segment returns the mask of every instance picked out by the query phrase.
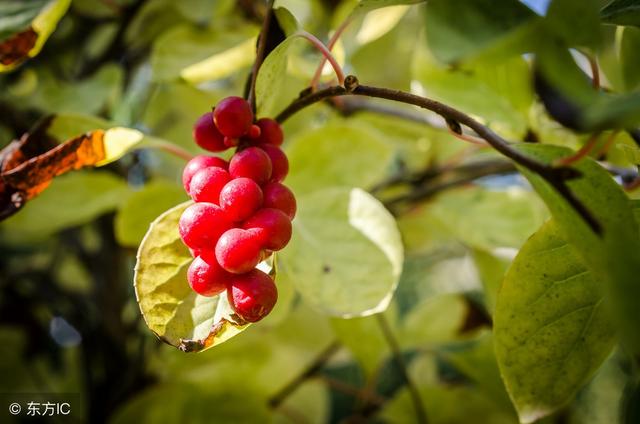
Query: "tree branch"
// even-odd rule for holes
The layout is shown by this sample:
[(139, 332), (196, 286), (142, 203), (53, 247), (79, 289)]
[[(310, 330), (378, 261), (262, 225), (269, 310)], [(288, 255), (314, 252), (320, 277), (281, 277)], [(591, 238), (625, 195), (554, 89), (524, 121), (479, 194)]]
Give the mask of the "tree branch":
[[(403, 202), (409, 202), (413, 203), (422, 201), (444, 190), (456, 187), (470, 183), (479, 178), (494, 175), (500, 175), (511, 174), (517, 172), (516, 167), (511, 162), (503, 160), (490, 160), (481, 162), (466, 164), (449, 170), (445, 169), (434, 169), (430, 170), (429, 174), (435, 176), (444, 176), (449, 173), (454, 175), (454, 177), (432, 184), (425, 185), (421, 184), (407, 194), (399, 195), (388, 200), (384, 201), (385, 206), (392, 207)], [(431, 177), (426, 179), (430, 181), (435, 177)]]
[(273, 15), (272, 11), (274, 0), (269, 0), (263, 24), (258, 40), (256, 56), (251, 73), (251, 77), (249, 91), (247, 99), (255, 114), (256, 108), (255, 88), (256, 84), (258, 71), (264, 59), (267, 41), (267, 36), (271, 22), (272, 15)]
[(276, 120), (281, 123), (302, 109), (319, 101), (333, 97), (349, 95), (363, 96), (386, 99), (413, 105), (429, 110), (443, 117), (450, 127), (452, 120), (471, 129), (501, 154), (542, 177), (564, 197), (595, 233), (601, 234), (602, 228), (590, 211), (576, 198), (566, 185), (566, 181), (580, 176), (580, 172), (572, 168), (548, 165), (533, 159), (513, 148), (509, 142), (501, 137), (489, 128), (461, 111), (437, 101), (398, 90), (370, 86), (360, 85), (356, 77), (351, 75), (345, 79), (345, 86), (333, 86), (325, 89), (310, 93), (310, 89), (306, 90), (277, 116)]

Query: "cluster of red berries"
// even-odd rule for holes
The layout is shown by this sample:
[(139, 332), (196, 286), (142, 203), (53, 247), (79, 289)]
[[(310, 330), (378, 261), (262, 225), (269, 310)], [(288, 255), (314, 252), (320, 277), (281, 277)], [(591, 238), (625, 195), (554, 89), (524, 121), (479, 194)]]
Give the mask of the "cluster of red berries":
[(249, 103), (240, 97), (227, 97), (218, 103), (213, 112), (202, 115), (194, 125), (193, 136), (199, 146), (215, 153), (237, 145), (237, 150), (228, 163), (219, 157), (200, 155), (190, 160), (183, 171), (183, 185), (195, 203), (185, 210), (179, 221), (179, 229), (182, 240), (189, 247), (194, 259), (188, 270), (188, 281), (193, 290), (202, 296), (215, 296), (226, 290), (229, 302), (235, 313), (245, 321), (256, 323), (271, 311), (277, 299), (277, 289), (271, 276), (254, 267), (273, 252), (285, 248), (291, 237), (292, 227), (291, 222), (296, 212), (296, 203), (293, 193), (281, 183), (288, 173), (288, 159), (279, 146), (283, 143), (283, 134), (278, 122), (265, 117), (256, 121)]

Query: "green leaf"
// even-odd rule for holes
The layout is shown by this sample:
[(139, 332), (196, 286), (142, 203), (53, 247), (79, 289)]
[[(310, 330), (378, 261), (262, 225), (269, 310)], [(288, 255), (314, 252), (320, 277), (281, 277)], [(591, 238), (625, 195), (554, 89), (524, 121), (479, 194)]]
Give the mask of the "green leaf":
[(451, 346), (442, 350), (441, 354), (446, 361), (450, 363), (460, 372), (470, 379), (477, 386), (477, 390), (489, 394), (492, 400), (510, 410), (514, 410), (501, 377), (495, 354), (493, 341), (494, 337), (493, 332), (487, 329), (481, 332), (476, 338), (467, 342)]
[(393, 156), (393, 147), (382, 139), (380, 133), (368, 127), (347, 121), (336, 121), (317, 129), (308, 131), (293, 139), (287, 147), (287, 153), (291, 167), (286, 183), (299, 195), (326, 187), (342, 185), (366, 188), (383, 178)]
[[(359, 77), (361, 82), (366, 80), (368, 84), (395, 88), (410, 91), (411, 79), (411, 66), (414, 54), (417, 50), (420, 32), (419, 21), (408, 13), (394, 28), (374, 40), (361, 39), (361, 42), (370, 41), (360, 46), (357, 50), (351, 54), (350, 63), (353, 68), (353, 73)], [(374, 19), (376, 15), (384, 14), (386, 20), (394, 17), (387, 9), (380, 9), (369, 14), (365, 19), (365, 23), (370, 19)], [(378, 31), (386, 29), (382, 26), (383, 21), (379, 18), (372, 26)], [(393, 52), (394, 66), (388, 66), (389, 56), (380, 52)], [(365, 36), (366, 32), (358, 36)]]
[(239, 385), (235, 387), (216, 387), (215, 383), (207, 386), (185, 383), (177, 383), (171, 382), (150, 387), (131, 399), (116, 411), (110, 422), (114, 424), (125, 424), (133, 422), (146, 423), (165, 423), (178, 422), (186, 420), (192, 423), (217, 422), (256, 423), (270, 421), (270, 412), (264, 399)]
[(105, 130), (102, 138), (104, 150), (104, 159), (96, 163), (95, 166), (103, 166), (113, 162), (119, 159), (134, 148), (146, 144), (151, 146), (156, 139), (146, 136), (140, 130), (122, 127), (117, 127), (112, 123), (103, 119), (94, 116), (77, 114), (63, 114), (55, 116), (52, 120), (51, 124), (47, 129), (47, 134), (52, 136), (61, 141), (65, 141), (95, 130)]
[(528, 117), (533, 100), (530, 70), (529, 64), (520, 56), (502, 60), (498, 63), (486, 64), (482, 63), (456, 70), (446, 69), (436, 63), (425, 54), (417, 53), (414, 62), (413, 77), (420, 82), (428, 96), (451, 105), (468, 113), (482, 117), (493, 128), (514, 138), (522, 138), (527, 131)]
[(567, 45), (590, 46), (594, 47), (600, 45), (602, 34), (600, 28), (600, 19), (599, 10), (600, 0), (552, 0), (546, 14), (545, 23), (550, 30), (564, 40)]
[(355, 188), (334, 187), (321, 190), (299, 197), (299, 212), (293, 223), (294, 229), (290, 244), (279, 257), (281, 266), (280, 271), (289, 274), (297, 289), (309, 304), (329, 315), (340, 317), (353, 317), (369, 315), (386, 310), (402, 272), (403, 250), (399, 232), (394, 219), (378, 200), (362, 190)]
[(493, 316), (498, 292), (503, 280), (512, 258), (509, 251), (505, 252), (493, 251), (492, 253), (479, 249), (473, 249), (473, 258), (482, 284), (485, 303), (487, 309)]
[(617, 146), (615, 146), (622, 150), (630, 162), (636, 164), (640, 164), (640, 148), (639, 148), (635, 145), (629, 145), (621, 144)]
[[(474, 386), (462, 385), (431, 385), (423, 384), (418, 389), (421, 400), (428, 415), (429, 422), (440, 424), (467, 423), (472, 422), (498, 424), (514, 424), (515, 418), (513, 413)], [(397, 392), (393, 398), (388, 401), (380, 415), (386, 422), (395, 423), (408, 423), (417, 422), (412, 396), (406, 387)]]
[(192, 134), (192, 128), (195, 121), (206, 111), (211, 109), (212, 104), (223, 98), (222, 94), (203, 91), (185, 83), (160, 84), (150, 97), (142, 119), (142, 124), (149, 128), (151, 134), (176, 143), (192, 152), (202, 152), (193, 141)]
[(101, 118), (95, 116), (82, 114), (66, 114), (59, 114), (54, 116), (47, 130), (47, 134), (61, 141), (67, 140), (76, 137), (81, 134), (97, 129), (107, 129), (114, 126), (113, 124)]
[(554, 412), (564, 406), (589, 379), (612, 350), (616, 339), (609, 317), (605, 310), (600, 282), (587, 268), (575, 250), (561, 234), (559, 225), (553, 219), (543, 226), (522, 248), (508, 271), (498, 296), (494, 319), (495, 348), (502, 375), (510, 395), (523, 423), (533, 422)]
[[(619, 49), (620, 61), (620, 65), (625, 92), (632, 91), (640, 85), (640, 76), (638, 70), (640, 67), (640, 55), (637, 54), (640, 50), (640, 28), (626, 27), (618, 30), (622, 32)], [(640, 2), (639, 7), (640, 10)]]
[(535, 195), (528, 191), (518, 188), (513, 188), (502, 191), (497, 191), (476, 187), (448, 191), (438, 197), (432, 206), (432, 213), (454, 234), (467, 245), (476, 248), (490, 251), (496, 248), (508, 247), (517, 248), (521, 246), (530, 235), (536, 231), (544, 221), (547, 216), (544, 206)]
[[(202, 30), (189, 25), (183, 25), (175, 28), (160, 37), (154, 42), (151, 59), (154, 81), (166, 81), (182, 77), (185, 69), (187, 78), (194, 77), (196, 82), (208, 78), (204, 73), (203, 66), (220, 66), (220, 60), (211, 59), (212, 56), (221, 55), (224, 60), (229, 62), (224, 64), (228, 69), (211, 69), (212, 75), (219, 78), (230, 75), (237, 70), (250, 64), (253, 57), (253, 50), (247, 48), (256, 33), (255, 28), (237, 25), (225, 31)], [(238, 50), (229, 53), (229, 49), (241, 46)], [(204, 63), (208, 58), (214, 62)], [(235, 63), (229, 61), (230, 57)], [(191, 66), (196, 66), (195, 71)]]
[(119, 208), (114, 221), (116, 239), (122, 246), (136, 247), (140, 244), (151, 222), (164, 211), (179, 203), (186, 201), (187, 197), (183, 189), (180, 185), (166, 181), (155, 181), (145, 185), (142, 189), (132, 194)]
[(1, 239), (5, 242), (12, 244), (22, 244), (42, 240), (63, 229), (84, 224), (103, 214), (116, 209), (126, 198), (129, 193), (126, 182), (111, 173), (105, 172), (88, 172), (84, 171), (71, 173), (54, 179), (50, 187), (37, 197), (28, 202), (20, 212), (0, 224)]
[(246, 329), (249, 325), (238, 321), (227, 300), (226, 292), (214, 297), (204, 297), (197, 294), (189, 287), (186, 276), (187, 269), (192, 260), (191, 255), (179, 236), (178, 229), (178, 222), (182, 213), (192, 202), (185, 202), (165, 212), (152, 222), (138, 250), (134, 279), (135, 292), (143, 316), (149, 328), (163, 341), (186, 352), (202, 351), (228, 340)]
[(353, 13), (366, 13), (377, 9), (391, 6), (402, 5), (411, 5), (425, 2), (427, 0), (360, 0), (355, 8)]
[(388, 345), (383, 335), (377, 322), (377, 317), (373, 316), (349, 319), (332, 319), (331, 324), (338, 340), (347, 347), (356, 360), (359, 362), (367, 376), (374, 376), (377, 369), (378, 370), (383, 360), (389, 353)]
[(619, 422), (621, 417), (625, 416), (624, 407), (631, 403), (628, 398), (629, 388), (630, 377), (620, 365), (622, 354), (614, 352), (599, 370), (587, 387), (584, 388), (571, 406), (570, 423), (591, 424), (614, 423)]
[[(356, 36), (356, 40), (361, 44), (366, 44), (376, 40), (386, 34), (398, 25), (398, 24), (409, 10), (409, 6), (400, 5), (380, 10), (375, 10), (368, 13), (364, 19), (362, 24)], [(360, 10), (362, 3), (355, 10)]]
[(640, 1), (636, 0), (614, 0), (601, 10), (601, 17), (604, 22), (620, 25), (627, 25), (640, 26)]
[(253, 37), (238, 44), (211, 56), (201, 61), (188, 66), (180, 71), (180, 77), (190, 83), (195, 84), (205, 81), (211, 81), (227, 77), (247, 67), (253, 63), (257, 38)]
[(119, 97), (124, 79), (122, 67), (111, 63), (103, 66), (96, 72), (90, 76), (80, 81), (62, 81), (49, 67), (35, 67), (35, 82), (29, 90), (19, 91), (10, 96), (11, 101), (15, 102), (22, 107), (29, 107), (38, 109), (46, 113), (65, 114), (98, 114), (106, 109), (110, 108)]
[(541, 78), (550, 86), (551, 90), (543, 91), (550, 101), (565, 105), (560, 111), (566, 114), (566, 118), (572, 127), (578, 128), (584, 131), (594, 131), (608, 129), (632, 128), (640, 124), (640, 94), (635, 92), (616, 94), (597, 91), (593, 89), (591, 81), (578, 65), (570, 52), (565, 46), (548, 43), (536, 51), (536, 66)]
[(497, 2), (490, 0), (459, 0), (454, 2), (447, 0), (429, 0), (426, 6), (426, 34), (430, 49), (438, 60), (448, 63), (457, 61), (477, 54), (492, 47), (512, 35), (520, 28), (536, 16), (531, 10), (517, 0), (508, 0)]
[[(637, 305), (635, 301), (640, 295), (640, 286), (637, 279), (640, 274), (640, 242), (639, 231), (627, 196), (605, 169), (591, 159), (584, 159), (574, 166), (584, 175), (568, 183), (569, 188), (597, 220), (602, 229), (602, 235), (595, 234), (591, 228), (557, 192), (538, 176), (527, 170), (521, 170), (548, 206), (564, 238), (575, 248), (583, 262), (593, 274), (597, 280), (601, 281), (608, 298), (615, 321), (621, 330), (627, 345), (636, 352), (640, 352), (640, 335), (637, 330), (640, 326), (640, 317), (637, 313)], [(555, 146), (518, 144), (518, 149), (529, 156), (547, 163), (572, 154), (571, 150)]]
[[(282, 93), (284, 87), (287, 82), (288, 57), (290, 49), (296, 41), (295, 37), (289, 37), (275, 48), (266, 58), (260, 67), (256, 83), (257, 116), (274, 116), (279, 112), (278, 107), (279, 94)], [(297, 41), (299, 44), (303, 41)]]
[(398, 336), (402, 345), (408, 347), (417, 347), (424, 345), (449, 342), (458, 339), (458, 334), (464, 324), (468, 310), (466, 302), (463, 297), (457, 294), (443, 294), (424, 299), (410, 311), (404, 319)]
[(55, 29), (58, 22), (66, 12), (72, 0), (7, 0), (0, 3), (0, 72), (5, 72), (14, 68), (25, 60), (38, 54), (51, 34)]

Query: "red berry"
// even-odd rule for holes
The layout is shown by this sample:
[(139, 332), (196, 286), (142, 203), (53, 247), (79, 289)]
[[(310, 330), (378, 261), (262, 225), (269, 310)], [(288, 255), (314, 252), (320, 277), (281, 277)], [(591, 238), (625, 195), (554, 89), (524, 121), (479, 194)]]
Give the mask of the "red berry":
[(285, 247), (291, 239), (292, 231), (292, 227), (291, 222), (287, 216), (283, 212), (278, 209), (273, 209), (269, 208), (259, 210), (256, 214), (244, 222), (243, 227), (246, 229), (253, 229), (257, 230), (260, 242), (263, 247), (269, 250), (276, 251)]
[(262, 205), (263, 199), (263, 194), (261, 189), (256, 182), (248, 178), (241, 177), (229, 181), (222, 189), (219, 195), (220, 207), (226, 212), (229, 219), (235, 222), (242, 221), (249, 217)]
[(261, 133), (258, 139), (259, 144), (260, 143), (270, 144), (274, 145), (279, 146), (283, 143), (284, 138), (282, 129), (278, 122), (272, 119), (268, 118), (261, 118), (255, 124), (261, 129)]
[(272, 172), (270, 180), (271, 181), (279, 182), (284, 180), (289, 170), (289, 164), (286, 155), (279, 147), (267, 144), (265, 144), (260, 146), (260, 150), (261, 149), (268, 154), (272, 164)]
[(235, 154), (232, 158), (229, 165), (229, 172), (232, 178), (236, 178), (245, 177), (253, 180), (261, 186), (268, 181), (271, 176), (272, 170), (272, 165), (268, 154), (259, 148), (255, 147), (249, 147)]
[(225, 146), (230, 147), (234, 147), (238, 145), (239, 144), (239, 140), (238, 138), (228, 137), (225, 136), (224, 138), (224, 142)]
[(204, 149), (209, 151), (216, 152), (223, 151), (227, 149), (224, 143), (224, 137), (218, 130), (214, 124), (213, 120), (213, 116), (211, 112), (207, 112), (198, 119), (194, 125), (192, 133), (194, 139), (199, 146)]
[(215, 255), (220, 265), (226, 270), (232, 273), (241, 274), (250, 271), (260, 262), (262, 255), (262, 248), (258, 231), (254, 230), (247, 230), (236, 228), (232, 228), (225, 232), (218, 241), (215, 248)]
[(200, 202), (189, 206), (183, 213), (179, 221), (179, 232), (182, 239), (187, 246), (193, 249), (212, 249), (220, 236), (232, 226), (224, 211), (216, 205), (210, 203)]
[(261, 133), (261, 129), (257, 124), (256, 126), (255, 124), (251, 126), (248, 133), (249, 138), (254, 139), (260, 137)]
[(267, 183), (263, 188), (263, 207), (268, 208), (274, 208), (283, 211), (292, 221), (295, 216), (297, 208), (296, 200), (294, 195), (289, 188), (282, 184), (277, 182)]
[(227, 293), (229, 303), (237, 315), (247, 322), (256, 322), (260, 320), (270, 313), (274, 306), (277, 300), (277, 289), (272, 278), (265, 273), (257, 269), (255, 269), (247, 273), (233, 277)]
[(202, 169), (209, 167), (215, 166), (223, 168), (228, 170), (228, 163), (224, 160), (220, 158), (211, 156), (199, 155), (191, 159), (186, 165), (183, 171), (182, 180), (185, 191), (189, 194), (189, 186), (192, 178), (195, 173)]
[(197, 256), (193, 261), (189, 267), (187, 274), (188, 281), (191, 288), (197, 293), (203, 296), (214, 296), (222, 293), (230, 282), (231, 274), (222, 269), (215, 259), (207, 261), (200, 256)]
[(231, 96), (220, 101), (214, 109), (213, 116), (214, 121), (219, 131), (226, 136), (235, 138), (243, 136), (247, 134), (253, 122), (253, 113), (250, 104), (241, 97)]
[(206, 202), (218, 204), (220, 193), (223, 188), (230, 180), (229, 173), (224, 169), (217, 167), (208, 167), (197, 172), (190, 181), (189, 192), (193, 200), (197, 202)]

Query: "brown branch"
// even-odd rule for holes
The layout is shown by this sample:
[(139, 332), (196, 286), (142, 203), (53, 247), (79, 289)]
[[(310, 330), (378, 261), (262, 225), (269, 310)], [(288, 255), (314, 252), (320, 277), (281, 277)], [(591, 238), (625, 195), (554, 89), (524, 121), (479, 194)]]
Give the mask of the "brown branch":
[(444, 190), (467, 184), (485, 176), (510, 174), (517, 171), (515, 167), (511, 162), (503, 160), (491, 160), (468, 164), (450, 170), (442, 169), (431, 170), (427, 176), (429, 181), (436, 176), (444, 176), (447, 174), (454, 174), (455, 176), (449, 179), (434, 184), (424, 185), (419, 185), (413, 190), (406, 194), (400, 195), (384, 201), (385, 206), (392, 207), (404, 202), (417, 203), (435, 195)]
[(552, 166), (538, 161), (513, 148), (509, 142), (501, 137), (492, 130), (461, 111), (437, 101), (398, 90), (361, 85), (355, 76), (350, 75), (345, 80), (345, 87), (339, 86), (334, 86), (308, 94), (311, 90), (305, 90), (299, 98), (295, 100), (276, 117), (277, 121), (282, 123), (298, 111), (319, 101), (338, 96), (353, 95), (380, 98), (409, 104), (429, 110), (443, 117), (449, 125), (454, 121), (471, 129), (501, 154), (542, 177), (564, 197), (595, 233), (601, 234), (602, 228), (590, 211), (571, 192), (566, 185), (566, 181), (580, 176), (580, 172), (572, 168)]
[(256, 104), (255, 91), (258, 71), (264, 59), (267, 41), (266, 41), (273, 13), (272, 11), (274, 0), (269, 0), (262, 28), (259, 36), (255, 60), (252, 69), (249, 91), (247, 99), (255, 114), (256, 108)]

